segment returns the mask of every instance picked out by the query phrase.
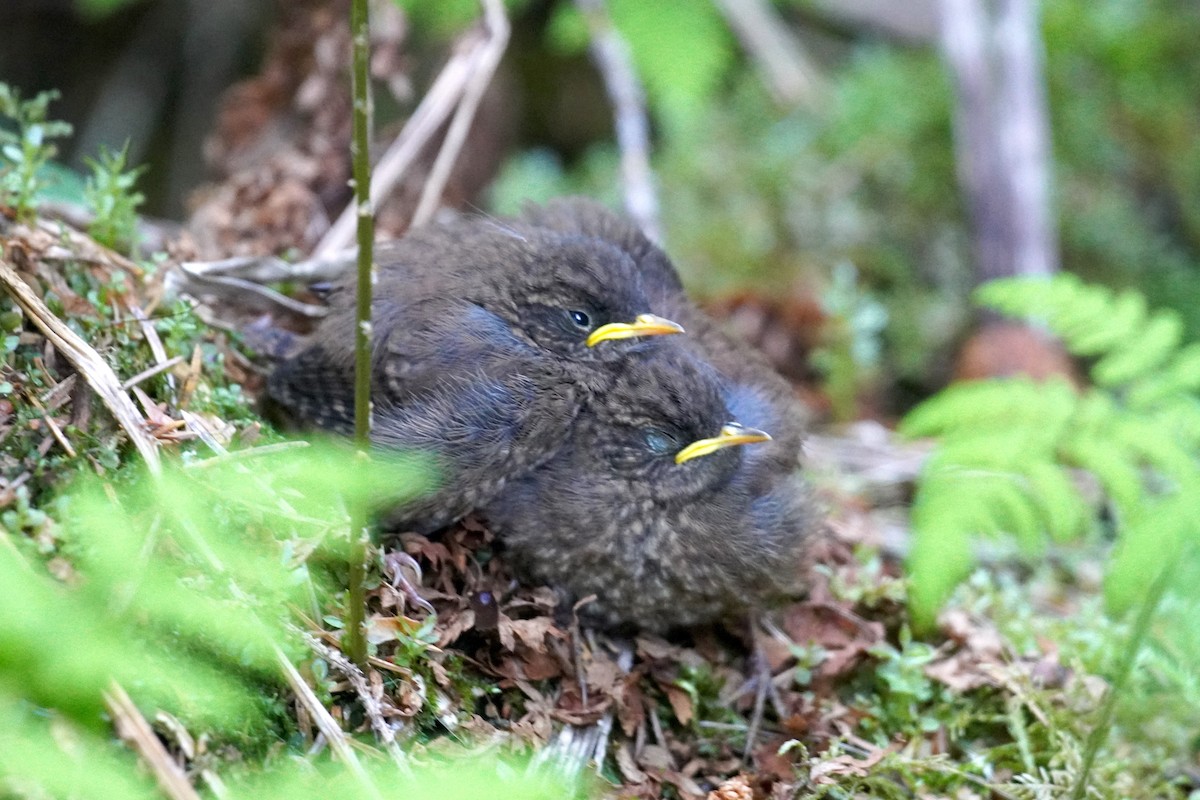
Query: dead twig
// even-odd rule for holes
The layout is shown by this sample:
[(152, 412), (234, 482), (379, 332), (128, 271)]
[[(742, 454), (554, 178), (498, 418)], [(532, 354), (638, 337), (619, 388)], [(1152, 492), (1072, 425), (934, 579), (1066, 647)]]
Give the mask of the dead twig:
[(162, 372), (163, 372), (184, 361), (183, 356), (174, 356), (142, 371), (122, 383), (121, 388), (126, 391), (146, 380)]
[[(280, 308), (303, 317), (322, 318), (328, 311), (322, 306), (312, 305), (295, 300), (255, 281), (231, 274), (232, 269), (229, 263), (244, 264), (249, 270), (260, 269), (274, 260), (286, 265), (280, 258), (268, 257), (263, 259), (230, 259), (214, 262), (185, 262), (169, 274), (167, 282), (168, 291), (175, 293), (185, 293), (198, 298), (207, 296), (233, 300), (241, 307), (255, 307), (268, 312)], [(293, 279), (290, 274), (275, 280)]]
[(111, 368), (93, 348), (50, 311), (7, 262), (0, 260), (0, 282), (33, 322), (84, 378), (109, 409), (143, 457), (152, 473), (157, 473), (161, 468), (157, 441), (146, 431), (145, 420), (122, 387), (121, 382)]
[(376, 735), (387, 750), (396, 766), (404, 770), (408, 769), (407, 759), (397, 744), (394, 731), (384, 717), (383, 703), (372, 691), (366, 675), (339, 650), (326, 645), (307, 631), (303, 636), (310, 649), (344, 675), (354, 689), (362, 706), (363, 711)]
[[(376, 206), (398, 186), (425, 146), (449, 117), (459, 102), (470, 79), (478, 48), (482, 46), (478, 32), (472, 31), (460, 40), (453, 54), (400, 133), (372, 170), (371, 205)], [(313, 258), (327, 258), (352, 245), (357, 222), (357, 209), (353, 201), (342, 213), (322, 238), (312, 252)]]
[[(473, 29), (459, 40), (450, 58), (402, 130), (372, 170), (370, 200), (374, 208), (401, 183), (429, 141), (449, 119), (451, 124), (424, 188), (412, 224), (419, 225), (431, 218), (467, 135), (482, 96), (489, 85), (509, 40), (510, 28), (500, 0), (484, 0), (484, 33)], [(244, 305), (248, 294), (268, 310), (278, 307), (309, 318), (319, 318), (328, 313), (326, 307), (301, 303), (260, 285), (267, 282), (291, 280), (322, 281), (339, 277), (354, 263), (353, 240), (358, 210), (351, 202), (317, 244), (308, 259), (291, 264), (276, 256), (238, 257), (208, 262), (185, 262), (166, 277), (169, 292), (234, 298)]]
[(310, 443), (306, 441), (297, 440), (280, 442), (229, 452), (222, 450), (220, 455), (198, 461), (190, 462), (184, 465), (185, 469), (191, 471), (201, 470), (218, 465), (224, 465), (237, 461), (242, 461), (264, 456), (287, 450), (310, 447)]
[(29, 396), (29, 400), (40, 413), (42, 419), (50, 430), (53, 436), (70, 457), (74, 458), (77, 454), (59, 426), (47, 410), (37, 398), (33, 396)]
[(716, 0), (716, 4), (762, 75), (764, 82), (778, 104), (785, 106), (801, 104), (812, 107), (819, 98), (822, 86), (819, 73), (798, 38), (790, 31), (773, 6), (765, 0)]
[[(127, 309), (138, 322), (139, 326), (156, 362), (161, 368), (168, 360), (165, 348), (152, 322), (141, 307), (134, 303), (130, 295), (125, 295), (124, 300)], [(174, 376), (167, 375), (167, 383), (173, 395), (176, 391)]]
[(168, 274), (166, 280), (167, 290), (174, 294), (181, 292), (196, 294), (196, 285), (211, 286), (219, 292), (221, 285), (216, 279), (227, 277), (237, 278), (262, 284), (274, 282), (299, 280), (311, 283), (332, 279), (344, 273), (354, 261), (355, 253), (354, 249), (345, 249), (323, 256), (318, 256), (292, 263), (274, 255), (242, 256), (210, 261), (184, 262)]
[(117, 735), (139, 755), (151, 772), (161, 790), (173, 800), (200, 800), (200, 797), (188, 781), (183, 771), (174, 761), (147, 721), (124, 690), (114, 682), (104, 694), (105, 705), (112, 716)]
[(657, 243), (662, 239), (657, 191), (650, 163), (649, 126), (646, 110), (645, 93), (634, 68), (628, 46), (613, 24), (603, 0), (574, 0), (586, 22), (590, 36), (589, 48), (594, 62), (603, 79), (613, 108), (615, 129), (620, 158), (625, 209), (649, 239)]
[(311, 718), (332, 749), (334, 754), (350, 771), (366, 791), (368, 797), (381, 800), (382, 796), (357, 758), (346, 735), (282, 651), (275, 647), (276, 659), (283, 671), (284, 676), (299, 702)]
[(433, 216), (451, 171), (465, 141), (479, 104), (494, 75), (509, 40), (510, 26), (501, 0), (481, 0), (484, 14), (484, 25), (487, 35), (472, 61), (467, 82), (462, 91), (462, 97), (426, 183), (412, 221), (414, 227), (422, 225)]

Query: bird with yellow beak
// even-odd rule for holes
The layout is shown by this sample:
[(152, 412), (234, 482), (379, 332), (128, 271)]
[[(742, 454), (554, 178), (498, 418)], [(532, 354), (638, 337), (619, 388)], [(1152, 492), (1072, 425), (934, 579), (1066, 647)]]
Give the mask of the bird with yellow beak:
[(753, 450), (772, 440), (768, 433), (730, 421), (726, 384), (711, 366), (679, 349), (659, 349), (652, 357), (631, 363), (606, 394), (583, 408), (565, 445), (547, 463), (512, 481), (483, 509), (490, 526), (504, 544), (510, 562), (526, 580), (548, 584), (561, 592), (565, 609), (582, 598), (594, 598), (579, 610), (582, 620), (603, 627), (661, 631), (739, 615), (799, 589), (814, 521), (807, 494), (796, 476), (776, 471), (773, 463), (752, 457)]
[[(380, 448), (426, 454), (435, 471), (436, 489), (397, 508), (388, 519), (389, 527), (429, 533), (491, 500), (507, 482), (542, 464), (563, 444), (580, 409), (603, 395), (623, 369), (623, 359), (645, 357), (683, 332), (681, 325), (654, 313), (633, 260), (621, 249), (592, 236), (557, 232), (518, 220), (465, 216), (449, 223), (425, 227), (378, 249), (372, 325), (372, 442)], [(348, 276), (328, 293), (330, 311), (301, 353), (278, 364), (268, 380), (268, 395), (286, 415), (311, 426), (349, 434), (353, 427), (354, 278)]]

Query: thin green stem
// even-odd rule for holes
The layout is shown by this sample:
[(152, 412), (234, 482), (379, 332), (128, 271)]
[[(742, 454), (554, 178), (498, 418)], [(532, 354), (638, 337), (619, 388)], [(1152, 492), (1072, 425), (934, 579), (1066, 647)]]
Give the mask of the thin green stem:
[[(1072, 790), (1071, 800), (1083, 800), (1087, 790), (1090, 774), (1100, 749), (1106, 740), (1110, 731), (1117, 701), (1121, 697), (1149, 631), (1152, 620), (1174, 575), (1181, 558), (1173, 557), (1164, 562), (1163, 568), (1149, 588), (1139, 610), (1110, 687), (1103, 701), (1098, 718), (1086, 741), (1081, 770)], [(1176, 548), (1175, 556), (1181, 556), (1180, 548)]]
[[(370, 363), (373, 272), (373, 211), (370, 200), (369, 136), (371, 108), (368, 81), (369, 39), (369, 22), (367, 0), (352, 0), (351, 25), (353, 56), (353, 136), (351, 148), (357, 221), (357, 293), (355, 339), (355, 442), (360, 463), (368, 468), (371, 415), (371, 367)], [(368, 511), (364, 501), (355, 503), (351, 509), (351, 546), (349, 550), (349, 605), (346, 615), (346, 652), (361, 668), (366, 665), (366, 643), (364, 634), (366, 561), (369, 538)]]

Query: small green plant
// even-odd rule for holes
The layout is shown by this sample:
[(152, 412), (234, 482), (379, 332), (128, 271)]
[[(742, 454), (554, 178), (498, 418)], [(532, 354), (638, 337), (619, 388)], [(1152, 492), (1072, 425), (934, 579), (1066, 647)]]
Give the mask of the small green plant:
[(89, 234), (100, 243), (115, 249), (127, 249), (135, 243), (137, 209), (145, 200), (144, 195), (135, 190), (136, 181), (146, 167), (127, 169), (128, 142), (117, 152), (102, 146), (99, 159), (87, 159), (87, 163), (92, 172), (85, 185), (84, 199), (95, 215), (88, 229)]
[[(84, 784), (92, 797), (155, 797), (130, 755), (109, 742), (103, 697), (115, 681), (144, 708), (168, 711), (191, 730), (238, 749), (254, 784), (234, 790), (233, 797), (364, 796), (361, 783), (344, 771), (324, 773), (321, 793), (288, 791), (297, 772), (281, 763), (263, 773), (249, 768), (255, 756), (267, 754), (287, 733), (280, 697), (279, 657), (302, 654), (292, 610), (316, 619), (341, 603), (327, 572), (344, 569), (349, 502), (371, 506), (404, 490), (419, 491), (425, 481), (416, 461), (377, 458), (368, 470), (354, 470), (358, 460), (344, 448), (316, 446), (188, 468), (175, 466), (159, 476), (125, 474), (111, 484), (93, 476), (64, 496), (60, 530), (65, 558), (53, 578), (15, 545), (42, 519), (23, 506), (5, 515), (0, 543), (0, 796), (73, 797)], [(533, 778), (512, 789), (520, 797), (563, 796), (564, 788)], [(422, 796), (433, 796), (432, 778), (410, 778)], [(448, 788), (465, 792), (476, 778), (456, 777)], [(393, 769), (387, 781), (402, 779)]]
[[(973, 562), (970, 538), (975, 534), (1011, 534), (1028, 553), (1038, 554), (1048, 540), (1066, 540), (1114, 521), (1119, 543), (1109, 566), (1105, 591), (1111, 608), (1120, 612), (1139, 602), (1158, 572), (1198, 537), (1197, 518), (1190, 514), (1200, 495), (1200, 343), (1182, 346), (1182, 322), (1173, 310), (1148, 312), (1144, 298), (1133, 290), (1116, 293), (1064, 274), (1052, 280), (1007, 279), (980, 288), (977, 299), (996, 310), (1041, 321), (1076, 356), (1093, 360), (1090, 373), (1094, 386), (1078, 390), (1062, 379), (1039, 384), (1022, 378), (957, 384), (916, 408), (900, 427), (909, 436), (937, 436), (940, 444), (923, 469), (913, 510), (914, 546), (910, 560), (912, 611), (920, 623), (927, 624), (951, 589), (967, 575)], [(1103, 491), (1104, 503), (1090, 503), (1075, 469), (1091, 474)]]
[(822, 306), (829, 319), (827, 330), (822, 346), (814, 353), (813, 364), (825, 373), (825, 389), (830, 398), (835, 417), (844, 421), (853, 419), (856, 415), (859, 389), (877, 373), (881, 356), (881, 334), (889, 320), (886, 308), (860, 286), (857, 269), (847, 261), (834, 266), (829, 286), (822, 295)]
[[(1113, 523), (1118, 541), (1107, 566), (1105, 596), (1111, 612), (1138, 609), (1127, 640), (1120, 645), (1109, 688), (1084, 745), (1070, 797), (1083, 798), (1119, 701), (1149, 638), (1155, 613), (1174, 604), (1194, 607), (1197, 596), (1194, 580), (1176, 578), (1194, 573), (1200, 525), (1200, 344), (1182, 345), (1182, 318), (1174, 311), (1149, 312), (1141, 294), (1085, 285), (1070, 274), (1052, 279), (1006, 279), (980, 288), (977, 299), (996, 310), (1038, 321), (1059, 337), (1070, 353), (1091, 361), (1092, 386), (1080, 390), (1063, 380), (1039, 384), (1021, 378), (956, 385), (914, 410), (901, 426), (910, 435), (938, 436), (941, 442), (923, 470), (913, 508), (914, 543), (910, 556), (910, 608), (917, 623), (930, 626), (939, 605), (973, 565), (972, 538), (980, 534), (1011, 534), (1027, 553), (1039, 554), (1048, 540), (1067, 540)], [(1194, 620), (1164, 614), (1155, 645), (1173, 654), (1172, 662), (1184, 671), (1196, 671), (1186, 647)], [(1081, 485), (1080, 474), (1090, 474), (1103, 492), (1100, 503), (1089, 503)]]
[(908, 628), (903, 628), (900, 633), (899, 648), (883, 641), (872, 648), (871, 654), (881, 661), (876, 672), (879, 681), (880, 695), (878, 709), (880, 716), (878, 723), (883, 730), (892, 731), (900, 730), (909, 736), (918, 736), (936, 731), (943, 722), (929, 712), (937, 700), (941, 700), (945, 691), (925, 674), (924, 669), (936, 656), (936, 648), (922, 642), (914, 642)]
[(14, 208), (18, 217), (26, 220), (32, 218), (40, 195), (48, 184), (46, 169), (57, 151), (50, 140), (70, 135), (73, 129), (68, 123), (47, 119), (49, 103), (60, 96), (56, 91), (41, 92), (30, 100), (22, 100), (18, 90), (0, 82), (0, 115), (10, 119), (16, 130), (9, 130), (0, 125), (0, 203)]

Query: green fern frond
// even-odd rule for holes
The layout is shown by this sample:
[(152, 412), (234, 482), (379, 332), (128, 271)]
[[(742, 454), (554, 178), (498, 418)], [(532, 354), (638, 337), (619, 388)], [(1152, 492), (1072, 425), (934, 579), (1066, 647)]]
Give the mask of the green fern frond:
[(1011, 278), (994, 281), (976, 289), (975, 298), (980, 304), (1011, 316), (1024, 318), (1044, 326), (1061, 340), (1068, 351), (1075, 355), (1100, 358), (1092, 372), (1093, 381), (1102, 386), (1117, 387), (1153, 372), (1178, 353), (1183, 333), (1183, 322), (1173, 310), (1147, 311), (1144, 297), (1132, 289), (1116, 293), (1108, 288), (1084, 284), (1074, 275), (1063, 273), (1048, 279)]
[(1089, 471), (1098, 479), (1107, 496), (1121, 513), (1127, 513), (1136, 507), (1141, 500), (1143, 492), (1141, 472), (1126, 450), (1115, 446), (1110, 442), (1087, 435), (1077, 435), (1064, 442), (1061, 450), (1063, 461)]
[[(1147, 509), (1174, 515), (1164, 526), (1182, 525), (1180, 535), (1200, 539), (1200, 517), (1183, 517), (1173, 499), (1200, 489), (1200, 342), (1183, 346), (1181, 317), (1171, 311), (1149, 311), (1141, 294), (1086, 285), (1070, 274), (1047, 279), (1011, 278), (990, 283), (977, 290), (976, 299), (991, 308), (1043, 324), (1072, 354), (1093, 359), (1091, 388), (1080, 390), (1060, 379), (1038, 384), (1026, 379), (989, 380), (952, 386), (914, 409), (899, 427), (905, 435), (938, 437), (940, 443), (923, 470), (914, 504), (914, 543), (910, 569), (914, 592), (911, 609), (918, 622), (930, 623), (941, 601), (970, 566), (969, 537), (1002, 533), (1013, 536), (1026, 552), (1035, 552), (1045, 539), (1063, 540), (1079, 534), (1097, 521), (1099, 509), (1086, 502), (1071, 473), (1076, 469), (1093, 474), (1118, 518), (1119, 547), (1109, 566), (1106, 597), (1114, 610), (1127, 607), (1136, 588), (1153, 582), (1147, 571), (1164, 559), (1164, 531), (1147, 532), (1155, 517)], [(950, 569), (938, 565), (937, 553), (948, 547), (954, 558)]]
[(1178, 314), (1168, 311), (1156, 313), (1134, 336), (1111, 349), (1093, 368), (1092, 377), (1098, 385), (1113, 387), (1128, 383), (1157, 369), (1176, 352), (1182, 340), (1183, 324)]
[(1080, 534), (1086, 525), (1090, 510), (1071, 475), (1056, 464), (1046, 461), (1027, 464), (1025, 470), (1030, 496), (1038, 505), (1045, 533), (1058, 542), (1066, 541)]
[(1060, 429), (1072, 415), (1076, 401), (1074, 392), (1065, 381), (1053, 381), (1041, 384), (1020, 378), (1002, 381), (961, 383), (951, 386), (920, 405), (907, 415), (901, 423), (900, 430), (904, 435), (914, 437), (936, 436), (957, 437), (983, 431), (1020, 429), (1040, 432), (1048, 438), (1057, 438)]
[[(1124, 521), (1121, 538), (1108, 564), (1104, 586), (1106, 603), (1113, 613), (1124, 613), (1142, 601), (1149, 586), (1154, 582), (1165, 567), (1188, 554), (1188, 542), (1192, 545), (1190, 556), (1195, 556), (1197, 515), (1200, 511), (1197, 501), (1200, 497), (1195, 490), (1200, 487), (1193, 486), (1191, 492), (1179, 493), (1163, 499), (1148, 500)], [(1195, 588), (1191, 587), (1189, 594), (1195, 596)]]

